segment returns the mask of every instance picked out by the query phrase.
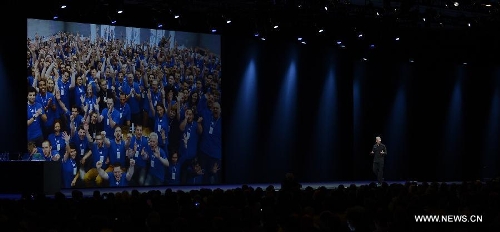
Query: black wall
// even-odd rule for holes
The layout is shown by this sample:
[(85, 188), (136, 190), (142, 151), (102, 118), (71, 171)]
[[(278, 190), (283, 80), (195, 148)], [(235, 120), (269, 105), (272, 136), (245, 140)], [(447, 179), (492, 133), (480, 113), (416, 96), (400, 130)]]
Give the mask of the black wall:
[[(376, 135), (381, 135), (391, 154), (386, 159), (386, 180), (413, 180), (444, 181), (482, 179), (499, 175), (498, 142), (498, 109), (500, 105), (494, 94), (499, 90), (499, 65), (480, 58), (480, 54), (492, 53), (496, 43), (477, 47), (476, 56), (460, 46), (462, 41), (446, 42), (450, 36), (460, 38), (461, 32), (451, 31), (447, 33), (427, 31), (420, 34), (404, 45), (384, 44), (366, 55), (357, 49), (339, 49), (334, 42), (322, 42), (303, 45), (285, 38), (271, 41), (248, 40), (237, 37), (226, 37), (223, 44), (224, 70), (224, 97), (225, 136), (226, 180), (231, 183), (280, 181), (286, 171), (295, 172), (303, 181), (374, 180), (371, 171), (371, 159), (368, 155)], [(293, 115), (283, 113), (282, 118), (292, 118), (294, 130), (283, 129), (282, 134), (293, 133), (286, 136), (285, 147), (275, 143), (282, 138), (275, 134), (272, 125), (281, 122), (274, 116), (276, 109), (280, 107), (279, 92), (287, 73), (290, 60), (294, 60), (298, 76), (296, 98), (289, 99), (298, 107), (292, 110)], [(246, 82), (247, 68), (253, 61), (255, 65), (257, 114), (250, 122), (252, 127), (244, 125), (248, 118), (243, 121), (236, 120), (241, 113), (236, 99), (240, 98), (239, 86)], [(316, 122), (324, 119), (323, 114), (329, 114), (328, 110), (319, 112), (323, 90), (330, 69), (334, 70), (335, 76), (333, 118), (333, 125), (326, 123), (329, 129), (319, 134), (327, 137), (328, 144), (326, 149), (316, 149), (325, 145), (315, 137)], [(417, 43), (419, 38), (435, 38)], [(402, 34), (402, 38), (411, 38), (412, 34)], [(368, 61), (362, 61), (361, 57), (368, 57)], [(415, 62), (409, 62), (411, 57)]]

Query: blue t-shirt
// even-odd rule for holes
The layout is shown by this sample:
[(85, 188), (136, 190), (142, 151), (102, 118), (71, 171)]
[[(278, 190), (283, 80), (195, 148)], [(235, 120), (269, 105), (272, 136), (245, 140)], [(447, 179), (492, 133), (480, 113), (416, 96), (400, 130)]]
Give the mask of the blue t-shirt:
[(102, 169), (106, 169), (107, 168), (106, 161), (109, 156), (108, 149), (107, 147), (103, 145), (103, 146), (99, 148), (97, 144), (93, 144), (92, 149), (92, 158), (93, 162), (91, 166), (91, 167), (95, 168), (96, 166), (97, 161), (100, 161), (102, 155), (102, 160), (103, 164), (102, 165)]
[[(110, 138), (111, 139), (115, 139), (113, 138), (114, 132), (114, 127), (111, 127), (110, 124), (108, 116), (108, 108), (106, 108), (102, 110), (101, 116), (103, 116), (103, 119), (104, 129), (106, 133), (106, 137)], [(115, 126), (119, 125), (120, 119), (120, 114), (117, 109), (113, 109), (113, 110), (111, 113), (111, 117), (113, 121), (114, 121), (116, 125)]]
[(135, 166), (138, 167), (146, 167), (146, 160), (143, 159), (141, 154), (144, 147), (147, 147), (148, 141), (147, 142), (147, 137), (143, 136), (139, 139), (138, 140), (136, 136), (133, 136), (131, 139), (129, 147), (129, 149), (134, 149), (135, 144), (137, 144), (137, 149), (135, 153), (134, 155), (133, 153), (133, 158), (135, 161)]
[[(65, 105), (68, 109), (70, 106), (70, 86), (71, 84), (69, 80), (67, 82), (63, 82), (62, 77), (57, 81), (57, 85), (58, 87), (60, 92), (60, 96), (61, 100)], [(56, 103), (58, 102), (53, 102)]]
[(63, 160), (65, 159), (61, 159), (62, 161), (62, 171), (63, 187), (66, 188), (71, 188), (71, 183), (78, 172), (78, 166), (76, 160), (69, 158), (65, 161)]
[(48, 135), (48, 139), (52, 148), (52, 149), (57, 151), (61, 154), (65, 154), (66, 148), (66, 143), (63, 137), (62, 136), (62, 130), (60, 134), (59, 132), (59, 135), (55, 135), (55, 133), (52, 133)]
[(167, 180), (166, 180), (169, 185), (178, 185), (180, 184), (181, 174), (181, 166), (179, 162), (175, 163), (177, 164), (170, 163), (169, 167), (167, 169), (167, 177), (166, 175)]
[(117, 144), (116, 140), (111, 140), (110, 142), (109, 153), (110, 163), (113, 164), (116, 162), (119, 162), (123, 167), (125, 166), (126, 154), (125, 143), (122, 139), (119, 144), (118, 142)]
[(132, 114), (135, 114), (140, 113), (140, 99), (137, 99), (134, 95), (140, 93), (140, 89), (138, 84), (134, 82), (131, 87), (127, 82), (126, 87), (126, 94), (129, 95), (131, 91), (131, 89), (134, 89), (135, 94), (129, 98), (127, 102), (130, 107), (130, 110)]
[[(44, 113), (45, 113), (47, 117), (47, 121), (46, 121), (41, 125), (47, 128), (53, 129), (53, 125), (55, 121), (55, 119), (59, 118), (59, 116), (61, 113), (61, 108), (58, 103), (55, 97), (52, 93), (48, 92), (47, 91), (43, 97), (41, 94), (42, 93), (38, 93), (35, 98), (35, 102), (40, 103), (43, 108), (44, 106)], [(51, 102), (51, 105), (55, 105), (55, 111), (52, 107), (48, 107), (49, 106), (49, 102)], [(45, 111), (45, 107), (47, 107), (47, 111), (46, 109)]]
[[(43, 136), (42, 131), (42, 126), (41, 121), (42, 123), (40, 116), (39, 116), (28, 126), (27, 131), (28, 141), (33, 140), (41, 136)], [(27, 104), (27, 119), (31, 119), (36, 112), (40, 109), (42, 109), (42, 114), (45, 113), (41, 104), (36, 102), (33, 105)]]
[(217, 120), (211, 115), (210, 111), (205, 111), (203, 114), (203, 128), (202, 137), (200, 143), (200, 150), (211, 157), (217, 159), (221, 159), (222, 153), (222, 148), (221, 150), (222, 142), (222, 120), (220, 116)]
[[(166, 169), (162, 162), (158, 158), (154, 156), (154, 153), (149, 146), (146, 146), (146, 151), (149, 157), (150, 161), (149, 174), (159, 179), (163, 182), (164, 180), (165, 173), (165, 169)], [(168, 157), (163, 149), (159, 148), (160, 150), (160, 157), (165, 159)]]
[(123, 104), (125, 105), (118, 104), (115, 108), (119, 113), (120, 117), (120, 119), (117, 123), (119, 124), (117, 125), (125, 125), (127, 121), (130, 121), (131, 119), (131, 111), (130, 107), (128, 103)]
[(198, 130), (198, 122), (194, 121), (190, 123), (186, 123), (184, 130), (181, 135), (181, 139), (179, 148), (179, 152), (183, 160), (187, 160), (192, 159), (197, 156), (198, 146), (199, 137)]
[(126, 178), (126, 173), (122, 173), (121, 176), (120, 180), (118, 182), (116, 179), (113, 172), (107, 172), (109, 182), (109, 186), (112, 187), (119, 187), (128, 186), (128, 182)]
[[(162, 117), (160, 117), (156, 112), (155, 117), (154, 132), (156, 132), (157, 133), (159, 138), (158, 137), (159, 146), (164, 147), (166, 147), (168, 144), (169, 123), (169, 117), (168, 119), (167, 114), (164, 113)], [(161, 133), (162, 129), (165, 133), (166, 138), (164, 142), (161, 135)]]
[[(84, 96), (85, 98), (86, 92), (86, 86), (82, 84), (82, 86), (75, 85), (75, 87), (73, 91), (74, 104), (78, 107), (79, 107), (84, 103), (81, 100), (81, 96)], [(68, 105), (67, 108), (69, 108)]]
[[(73, 142), (77, 147), (77, 154), (79, 154), (79, 156), (84, 156), (87, 149), (88, 149), (89, 143), (86, 137), (86, 135), (82, 140), (76, 133), (75, 136), (71, 137), (71, 142)], [(79, 160), (78, 157), (77, 160)]]

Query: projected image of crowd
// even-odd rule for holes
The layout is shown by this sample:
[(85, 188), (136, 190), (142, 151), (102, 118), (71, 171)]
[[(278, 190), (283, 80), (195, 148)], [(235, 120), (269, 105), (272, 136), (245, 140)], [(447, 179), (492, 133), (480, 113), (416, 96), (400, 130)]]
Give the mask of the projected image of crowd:
[(35, 161), (61, 162), (63, 188), (131, 186), (186, 185), (220, 184), (221, 162), (221, 67), (219, 55), (202, 46), (185, 46), (177, 41), (174, 33), (163, 34), (154, 44), (148, 38), (141, 41), (129, 41), (127, 37), (115, 36), (109, 27), (98, 27), (96, 35), (86, 35), (75, 32), (60, 32), (47, 36), (36, 35), (27, 39), (27, 134), (28, 142), (24, 160)]

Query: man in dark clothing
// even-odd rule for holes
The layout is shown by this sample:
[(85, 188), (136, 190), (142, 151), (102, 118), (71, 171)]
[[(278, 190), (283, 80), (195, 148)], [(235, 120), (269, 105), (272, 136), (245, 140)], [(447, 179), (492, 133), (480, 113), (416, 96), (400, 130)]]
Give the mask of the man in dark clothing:
[(371, 152), (370, 153), (371, 156), (373, 156), (373, 171), (374, 173), (377, 177), (378, 184), (381, 185), (383, 181), (383, 172), (385, 156), (387, 155), (387, 149), (385, 145), (381, 143), (381, 138), (382, 137), (378, 136), (376, 138), (376, 142), (373, 147)]

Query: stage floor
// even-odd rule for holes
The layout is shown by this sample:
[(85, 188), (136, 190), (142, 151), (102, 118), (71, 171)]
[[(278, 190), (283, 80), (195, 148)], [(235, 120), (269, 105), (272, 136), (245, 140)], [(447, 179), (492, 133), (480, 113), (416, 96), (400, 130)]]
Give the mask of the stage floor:
[[(229, 184), (227, 185), (200, 185), (178, 186), (160, 186), (138, 187), (103, 188), (88, 188), (76, 189), (82, 191), (84, 197), (92, 197), (95, 190), (99, 190), (101, 194), (106, 193), (115, 193), (124, 191), (128, 191), (130, 192), (135, 189), (141, 192), (147, 192), (153, 190), (158, 190), (163, 193), (165, 190), (170, 188), (172, 191), (176, 191), (180, 190), (186, 192), (193, 190), (206, 189), (220, 189), (224, 190), (240, 188), (244, 184)], [(324, 186), (328, 189), (333, 189), (337, 188), (341, 185), (347, 187), (352, 184), (357, 186), (368, 185), (374, 181), (339, 181), (337, 182), (325, 182), (305, 183), (301, 183), (303, 190), (307, 187), (311, 187), (314, 189)], [(281, 183), (260, 183), (256, 184), (245, 184), (248, 186), (254, 188), (259, 188), (265, 189), (271, 185), (277, 190), (281, 188)], [(0, 199), (14, 199), (12, 200), (21, 199), (22, 194), (0, 194)], [(71, 198), (72, 192), (74, 189), (61, 189), (61, 191), (67, 198)], [(404, 184), (406, 181), (386, 181), (387, 184)], [(445, 182), (449, 184), (455, 183), (459, 184), (463, 182), (456, 181), (458, 182)], [(53, 198), (53, 195), (48, 195), (45, 197)], [(421, 182), (417, 182), (417, 184), (421, 184)]]

